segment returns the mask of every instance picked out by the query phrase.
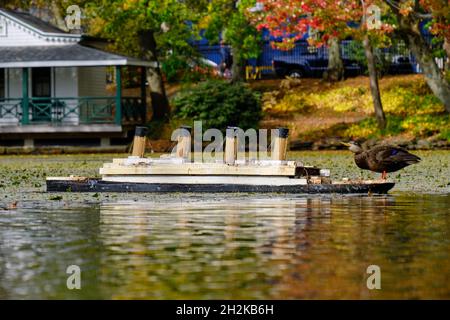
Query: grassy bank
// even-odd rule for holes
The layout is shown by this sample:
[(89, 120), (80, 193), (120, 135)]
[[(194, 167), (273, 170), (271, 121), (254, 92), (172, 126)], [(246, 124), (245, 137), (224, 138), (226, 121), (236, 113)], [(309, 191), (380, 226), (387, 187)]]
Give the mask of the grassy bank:
[(405, 76), (391, 76), (380, 79), (380, 85), (382, 100), (388, 123), (387, 128), (383, 130), (378, 129), (373, 114), (373, 106), (367, 77), (360, 77), (348, 79), (342, 82), (332, 84), (324, 82), (318, 79), (284, 80), (276, 88), (276, 82), (258, 83), (253, 83), (254, 89), (263, 91), (263, 106), (265, 114), (262, 126), (272, 126), (279, 125), (288, 126), (291, 130), (293, 139), (297, 139), (305, 141), (315, 141), (332, 138), (347, 139), (385, 139), (400, 140), (412, 143), (422, 140), (421, 144), (440, 142), (443, 147), (447, 146), (450, 142), (450, 118), (442, 104), (431, 92), (424, 80), (422, 75), (409, 75)]

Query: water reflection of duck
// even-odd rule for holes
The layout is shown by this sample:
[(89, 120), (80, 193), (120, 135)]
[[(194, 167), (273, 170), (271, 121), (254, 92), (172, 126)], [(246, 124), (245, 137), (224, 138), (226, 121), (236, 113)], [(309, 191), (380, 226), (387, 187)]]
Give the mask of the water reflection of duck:
[(410, 153), (403, 148), (386, 145), (378, 145), (368, 150), (364, 150), (359, 143), (353, 141), (349, 143), (342, 142), (342, 144), (347, 146), (355, 155), (355, 162), (358, 167), (362, 169), (382, 173), (382, 179), (387, 179), (387, 172), (394, 172), (412, 164), (418, 163), (421, 159), (417, 156)]

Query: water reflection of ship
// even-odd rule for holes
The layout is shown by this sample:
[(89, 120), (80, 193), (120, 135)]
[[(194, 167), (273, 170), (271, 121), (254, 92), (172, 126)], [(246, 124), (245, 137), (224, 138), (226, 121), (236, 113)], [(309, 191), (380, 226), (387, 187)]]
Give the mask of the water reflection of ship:
[[(295, 201), (280, 199), (223, 199), (218, 201), (204, 201), (167, 203), (151, 202), (105, 204), (101, 208), (101, 231), (105, 247), (114, 250), (113, 254), (128, 258), (126, 263), (128, 275), (122, 279), (123, 286), (118, 292), (134, 292), (133, 297), (152, 298), (152, 290), (157, 287), (161, 290), (172, 290), (160, 284), (167, 281), (167, 277), (178, 278), (180, 273), (206, 273), (211, 286), (221, 284), (227, 276), (218, 272), (210, 274), (207, 270), (214, 269), (221, 270), (230, 269), (228, 277), (234, 277), (241, 270), (230, 270), (247, 259), (251, 265), (255, 265), (251, 272), (264, 274), (265, 270), (256, 270), (266, 262), (264, 250), (271, 248), (270, 259), (274, 261), (283, 261), (289, 258), (295, 248), (291, 240), (295, 219)], [(206, 286), (206, 284), (192, 283), (190, 286)], [(167, 272), (151, 266), (159, 265), (160, 269), (165, 268)], [(185, 282), (179, 286), (188, 286)], [(121, 295), (114, 297), (130, 297)], [(251, 275), (250, 269), (246, 274)]]
[[(207, 278), (211, 285), (223, 285), (224, 279), (246, 271), (237, 269), (247, 260), (254, 266), (251, 272), (260, 275), (262, 279), (270, 278), (273, 291), (291, 290), (292, 284), (306, 281), (305, 277), (311, 274), (313, 268), (321, 267), (310, 261), (316, 259), (325, 263), (337, 253), (327, 251), (327, 241), (331, 243), (331, 248), (344, 240), (345, 235), (335, 232), (337, 224), (341, 223), (343, 216), (361, 211), (364, 218), (383, 219), (383, 209), (395, 203), (392, 197), (331, 197), (286, 198), (275, 196), (267, 199), (255, 198), (229, 197), (211, 201), (203, 200), (164, 202), (129, 202), (106, 204), (101, 207), (101, 231), (105, 247), (110, 248), (118, 255), (127, 259), (126, 263), (128, 275), (123, 280), (123, 287), (119, 292), (134, 292), (134, 297), (151, 297), (151, 290), (166, 290), (177, 291), (176, 285), (187, 287), (193, 291), (208, 285), (200, 283), (178, 283), (174, 279), (175, 287), (169, 288), (163, 284), (170, 277), (187, 280), (179, 275), (207, 273)], [(210, 274), (210, 268), (222, 271)], [(329, 256), (317, 257), (321, 252)], [(364, 232), (364, 222), (361, 227), (359, 232)], [(362, 235), (354, 234), (346, 236), (357, 237)], [(354, 215), (354, 223), (360, 223)], [(230, 274), (223, 274), (224, 270)]]

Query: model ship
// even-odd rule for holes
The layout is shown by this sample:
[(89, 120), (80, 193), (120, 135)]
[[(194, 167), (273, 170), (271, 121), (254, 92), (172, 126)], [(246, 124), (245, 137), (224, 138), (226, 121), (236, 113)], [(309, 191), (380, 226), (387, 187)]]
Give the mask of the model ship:
[(385, 180), (361, 180), (353, 181), (348, 179), (332, 180), (330, 176), (330, 170), (305, 165), (300, 161), (290, 161), (286, 159), (288, 136), (288, 129), (282, 128), (277, 128), (272, 140), (271, 158), (260, 160), (239, 159), (238, 139), (233, 128), (227, 130), (223, 158), (212, 162), (200, 162), (192, 159), (191, 148), (191, 137), (189, 129), (183, 129), (174, 152), (170, 155), (164, 155), (159, 158), (152, 158), (144, 157), (145, 151), (147, 128), (137, 126), (133, 143), (132, 155), (126, 158), (113, 159), (112, 162), (103, 164), (99, 171), (101, 178), (78, 177), (74, 176), (66, 177), (47, 177), (47, 191), (52, 192), (201, 192), (211, 193), (224, 192), (281, 193), (344, 193), (348, 194), (387, 193), (395, 184)]

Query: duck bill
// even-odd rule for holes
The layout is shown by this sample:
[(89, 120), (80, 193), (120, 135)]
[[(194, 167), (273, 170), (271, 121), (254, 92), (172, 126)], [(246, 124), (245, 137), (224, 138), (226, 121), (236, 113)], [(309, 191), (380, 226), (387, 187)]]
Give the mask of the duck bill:
[(339, 143), (345, 146), (350, 147), (350, 143), (342, 142)]

